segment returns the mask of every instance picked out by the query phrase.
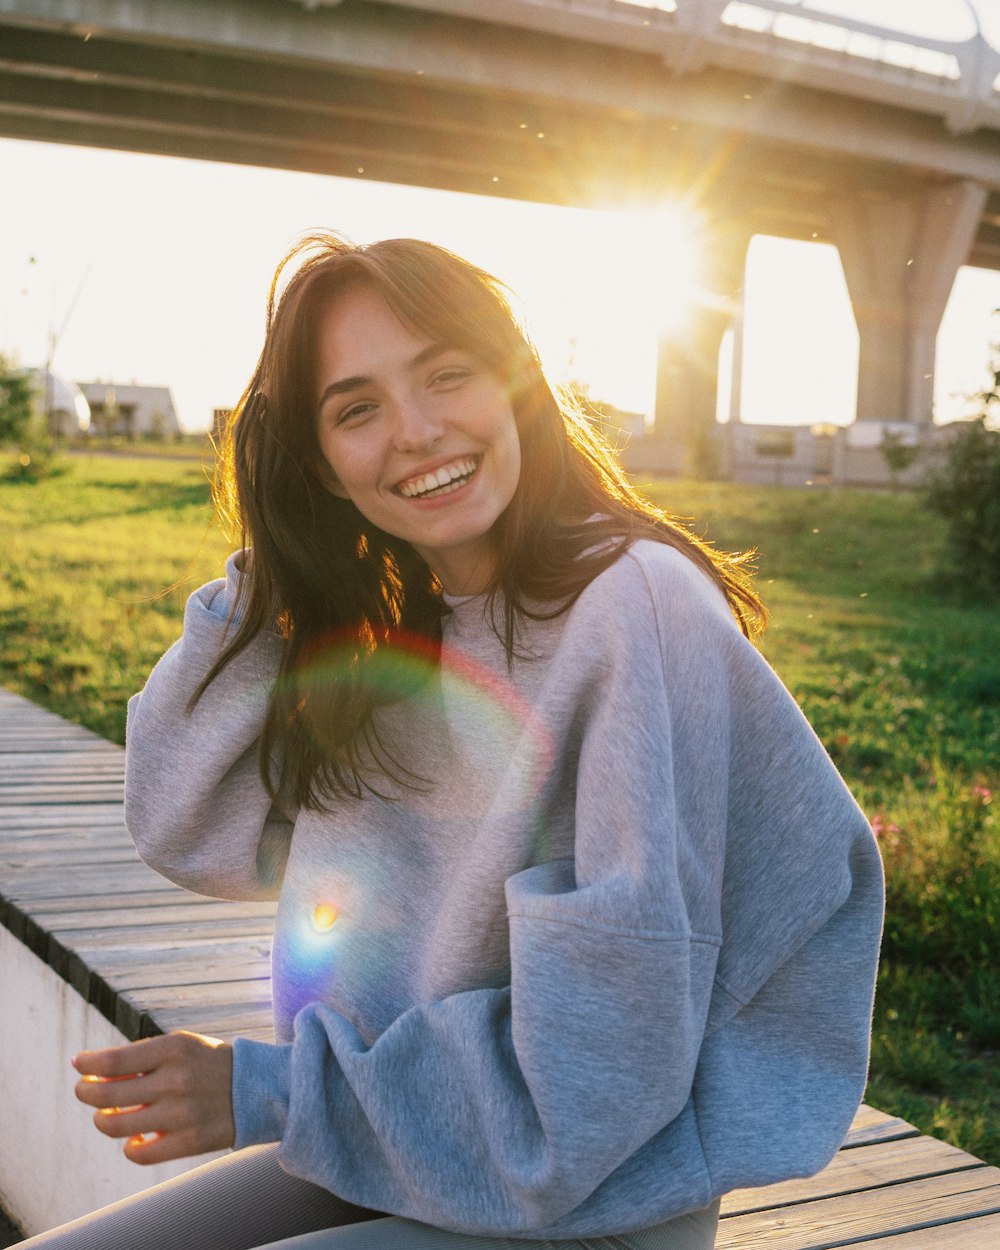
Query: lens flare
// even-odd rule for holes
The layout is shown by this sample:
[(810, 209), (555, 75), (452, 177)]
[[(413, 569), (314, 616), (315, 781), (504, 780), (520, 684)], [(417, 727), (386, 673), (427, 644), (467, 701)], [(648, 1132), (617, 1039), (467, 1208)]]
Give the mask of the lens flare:
[(437, 815), (473, 818), (524, 808), (535, 800), (551, 768), (553, 756), (551, 735), (507, 674), (495, 671), (453, 645), (439, 649), (434, 642), (398, 630), (377, 641), (334, 633), (314, 643), (296, 679), (299, 693), (305, 696), (303, 726), (322, 750), (339, 754), (337, 699), (364, 695), (374, 708), (372, 732), (365, 742), (377, 742), (404, 782), (396, 786), (375, 758), (371, 772), (374, 790), (413, 810), (421, 810), (431, 801)]
[[(419, 871), (435, 872), (441, 846), (465, 847), (474, 837), (500, 838), (510, 825), (532, 840), (509, 870), (564, 854), (565, 830), (549, 830), (542, 797), (552, 780), (556, 758), (552, 735), (523, 690), (510, 677), (502, 656), (490, 665), (460, 649), (459, 640), (442, 647), (395, 632), (367, 648), (362, 640), (329, 636), (313, 648), (295, 683), (298, 695), (313, 705), (301, 726), (322, 750), (337, 736), (336, 712), (343, 696), (363, 692), (374, 706), (370, 733), (397, 767), (394, 776), (371, 768), (372, 792), (334, 807), (328, 855), (321, 862), (290, 859), (273, 950), (276, 1018), (291, 1020), (308, 1004), (348, 1002), (380, 984), (386, 1004), (402, 993), (411, 950), (408, 935), (415, 918), (434, 929), (438, 881), (428, 878), (421, 890)], [(392, 877), (397, 858), (385, 851), (398, 838), (406, 839), (415, 863), (414, 896)], [(376, 1033), (391, 1021), (365, 1022)], [(528, 664), (526, 680), (539, 680)], [(355, 801), (371, 805), (356, 813)]]
[(312, 915), (312, 927), (316, 933), (328, 933), (336, 922), (338, 914), (337, 910), (330, 902), (321, 902), (315, 906)]

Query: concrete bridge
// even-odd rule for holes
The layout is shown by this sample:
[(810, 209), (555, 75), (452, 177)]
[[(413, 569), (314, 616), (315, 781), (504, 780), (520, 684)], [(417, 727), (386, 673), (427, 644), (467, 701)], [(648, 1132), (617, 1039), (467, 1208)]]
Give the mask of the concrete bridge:
[(0, 135), (271, 166), (547, 202), (607, 208), (680, 202), (697, 210), (705, 235), (707, 295), (689, 329), (660, 347), (656, 429), (672, 449), (690, 445), (714, 420), (718, 348), (727, 326), (739, 328), (746, 247), (755, 232), (835, 243), (840, 251), (860, 335), (858, 418), (927, 423), (932, 407), (935, 337), (957, 269), (964, 263), (1000, 269), (1000, 54), (982, 35), (972, 0), (951, 5), (968, 26), (954, 38), (923, 38), (827, 15), (787, 0), (512, 0), (373, 3), (353, 0), (0, 0)]

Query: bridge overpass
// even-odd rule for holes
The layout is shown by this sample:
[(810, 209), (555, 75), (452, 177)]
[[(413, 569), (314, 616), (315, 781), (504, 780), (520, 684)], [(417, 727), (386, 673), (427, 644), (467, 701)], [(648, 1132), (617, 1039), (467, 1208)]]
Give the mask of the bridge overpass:
[(690, 443), (714, 418), (717, 351), (726, 327), (739, 327), (746, 248), (754, 233), (831, 242), (840, 250), (860, 336), (858, 417), (926, 422), (931, 414), (935, 337), (956, 272), (962, 263), (1000, 268), (1000, 54), (981, 32), (972, 0), (955, 0), (967, 29), (955, 37), (908, 35), (785, 0), (436, 0), (342, 0), (0, 0), (0, 135), (254, 164), (560, 204), (609, 208), (679, 201), (696, 210), (705, 230), (706, 296), (687, 331), (661, 344), (656, 428), (674, 449)]

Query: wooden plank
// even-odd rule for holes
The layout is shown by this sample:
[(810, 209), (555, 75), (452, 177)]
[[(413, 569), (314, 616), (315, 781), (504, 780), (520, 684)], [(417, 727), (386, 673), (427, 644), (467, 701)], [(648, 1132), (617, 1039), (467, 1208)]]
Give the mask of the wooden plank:
[(9, 795), (13, 800), (20, 793), (31, 799), (35, 791), (53, 792), (60, 788), (73, 789), (88, 788), (92, 789), (97, 786), (118, 787), (118, 798), (125, 779), (119, 766), (113, 768), (89, 767), (83, 764), (77, 764), (70, 768), (40, 770), (30, 775), (15, 773), (0, 774), (0, 794)]
[(120, 781), (124, 779), (124, 755), (109, 755), (103, 752), (74, 750), (65, 752), (34, 752), (18, 755), (0, 753), (0, 787), (20, 782), (42, 784), (61, 778), (67, 780), (84, 780), (91, 778)]
[[(199, 1032), (229, 1040), (236, 1036), (245, 1036), (249, 1030), (271, 1030), (271, 1006), (233, 1005), (213, 1008), (209, 1011), (204, 1008), (178, 1008), (167, 1012), (157, 1011), (155, 1021), (147, 1016), (143, 1020), (141, 1036), (148, 1036), (179, 1029)], [(116, 1018), (116, 1025), (128, 1036), (128, 1030), (122, 1027), (124, 1022)]]
[(795, 1179), (755, 1189), (735, 1190), (724, 1198), (722, 1211), (731, 1216), (871, 1189), (928, 1176), (982, 1166), (978, 1160), (958, 1148), (930, 1137), (919, 1136), (871, 1144), (862, 1149), (842, 1150), (823, 1171), (811, 1177)]
[(138, 859), (133, 842), (124, 831), (106, 833), (102, 836), (94, 836), (91, 831), (82, 830), (74, 834), (44, 834), (15, 839), (5, 838), (0, 832), (0, 863), (13, 869), (22, 864), (28, 869), (34, 862), (43, 872), (59, 863), (65, 864), (69, 873), (75, 865), (85, 866), (89, 864), (95, 867), (102, 863), (136, 863)]
[(106, 961), (92, 955), (89, 961), (91, 972), (113, 982), (117, 992), (156, 990), (167, 988), (185, 990), (197, 985), (224, 982), (238, 983), (270, 977), (270, 943), (244, 942), (242, 950), (218, 945), (200, 945), (195, 956), (172, 950), (163, 953), (173, 958), (162, 960), (150, 960), (150, 951), (142, 961), (113, 959)]
[(1000, 1214), (994, 1214), (941, 1225), (937, 1225), (880, 1239), (876, 1242), (863, 1243), (875, 1250), (997, 1250), (1000, 1245)]
[(200, 1032), (214, 1033), (221, 1028), (238, 1030), (240, 1026), (235, 1021), (249, 1021), (256, 1027), (265, 1027), (270, 1024), (272, 1011), (269, 979), (263, 978), (252, 981), (224, 982), (194, 987), (169, 987), (152, 994), (148, 991), (130, 991), (118, 993), (115, 1002), (114, 1024), (127, 1036), (144, 1036), (154, 1027), (166, 1032), (174, 1028), (185, 1028)]
[(17, 754), (0, 752), (0, 786), (10, 781), (27, 778), (45, 780), (56, 777), (75, 778), (95, 775), (107, 778), (124, 777), (124, 758), (120, 753), (110, 754), (106, 752), (92, 749), (78, 750), (58, 753), (33, 751)]
[(111, 848), (128, 850), (133, 860), (137, 858), (134, 842), (122, 824), (116, 827), (82, 824), (78, 827), (70, 829), (56, 827), (29, 829), (13, 831), (5, 830), (0, 825), (0, 854), (10, 858), (35, 854), (44, 854), (50, 857), (63, 853), (70, 854), (76, 851)]
[(164, 944), (157, 933), (146, 937), (146, 930), (86, 932), (75, 935), (74, 945), (77, 952), (96, 963), (119, 960), (129, 967), (129, 958), (136, 963), (156, 964), (160, 960), (169, 961), (175, 958), (196, 958), (201, 950), (216, 949), (223, 955), (229, 949), (237, 950), (245, 946), (259, 947), (265, 954), (269, 951), (273, 933), (273, 919), (248, 921), (252, 927), (247, 932), (244, 924), (224, 928), (218, 923), (179, 929), (169, 944)]
[(860, 1242), (876, 1242), (879, 1237), (927, 1228), (1000, 1212), (1000, 1170), (983, 1165), (977, 1168), (799, 1204), (722, 1218), (715, 1250), (827, 1250)]
[(76, 910), (37, 916), (8, 904), (4, 906), (3, 922), (13, 935), (67, 980), (68, 959), (80, 937), (104, 934), (110, 944), (122, 945), (133, 937), (166, 945), (189, 934), (208, 941), (218, 932), (254, 936), (271, 931), (275, 904), (261, 903), (230, 903), (208, 900), (168, 904), (151, 909), (113, 908), (90, 912)]
[(271, 1009), (270, 977), (258, 975), (255, 979), (236, 981), (224, 980), (197, 985), (171, 986), (160, 987), (151, 993), (147, 987), (120, 992), (119, 997), (145, 1012), (159, 1016), (168, 1015), (176, 1009), (211, 1009), (234, 1006), (262, 1006)]
[(849, 1149), (865, 1145), (873, 1142), (893, 1140), (919, 1135), (919, 1130), (904, 1120), (871, 1107), (863, 1103), (857, 1113), (842, 1148)]
[(0, 749), (16, 753), (39, 742), (53, 749), (79, 749), (82, 745), (90, 744), (107, 751), (122, 751), (121, 747), (109, 742), (90, 730), (67, 721), (60, 717), (27, 701), (8, 694), (0, 702)]
[(65, 914), (70, 908), (74, 912), (93, 909), (95, 914), (105, 911), (112, 912), (153, 909), (175, 906), (197, 905), (203, 902), (218, 902), (218, 900), (203, 900), (180, 889), (146, 869), (142, 883), (129, 887), (124, 884), (118, 889), (109, 889), (93, 894), (75, 894), (70, 891), (59, 896), (43, 895), (39, 897), (24, 891), (12, 890), (7, 896), (10, 902), (24, 910), (38, 921), (51, 914)]
[(0, 809), (0, 831), (24, 829), (28, 830), (104, 824), (124, 829), (122, 805), (120, 797), (116, 800), (82, 806), (78, 804), (49, 804), (40, 809), (34, 804), (12, 804)]
[(29, 801), (32, 805), (41, 806), (92, 803), (109, 803), (122, 800), (122, 782), (82, 781), (70, 785), (56, 784), (10, 784), (0, 787), (0, 806), (15, 805), (19, 806)]
[(35, 898), (40, 902), (52, 899), (107, 897), (112, 892), (117, 896), (140, 892), (176, 892), (180, 889), (144, 864), (134, 855), (129, 859), (123, 857), (111, 867), (107, 861), (100, 863), (38, 862), (6, 863), (0, 853), (0, 872), (2, 876), (2, 893), (9, 900), (22, 903)]
[[(81, 730), (75, 734), (68, 731), (40, 731), (27, 727), (11, 727), (0, 723), (0, 752), (9, 762), (9, 767), (14, 769), (23, 758), (43, 754), (54, 762), (65, 756), (85, 755), (108, 760), (124, 760), (124, 748)], [(0, 722), (4, 715), (0, 711)]]
[(94, 1005), (109, 1019), (114, 1019), (118, 994), (129, 989), (151, 989), (157, 986), (175, 986), (227, 979), (237, 981), (266, 978), (270, 973), (270, 933), (214, 934), (210, 942), (201, 938), (184, 941), (175, 939), (172, 944), (88, 945), (78, 944), (67, 956), (64, 977), (83, 998)]
[(133, 950), (136, 968), (141, 967), (151, 952), (182, 950), (210, 944), (221, 951), (234, 942), (259, 942), (269, 946), (272, 936), (271, 927), (253, 919), (243, 919), (223, 925), (217, 922), (207, 926), (180, 926), (171, 928), (106, 930), (95, 937), (83, 931), (58, 936), (41, 933), (38, 940), (43, 950), (34, 952), (86, 1000), (92, 1003), (109, 1019), (114, 1020), (114, 1004), (118, 995), (118, 987), (113, 979), (107, 980), (100, 969), (101, 951), (106, 950), (120, 953), (127, 948)]
[(34, 926), (24, 940), (26, 945), (64, 979), (72, 983), (73, 970), (79, 968), (83, 952), (90, 946), (122, 947), (131, 945), (137, 948), (143, 945), (173, 947), (239, 938), (270, 939), (273, 923), (264, 918), (239, 916), (226, 920), (214, 920), (209, 923), (153, 924), (114, 927), (95, 932), (85, 926), (54, 934)]
[(101, 929), (130, 928), (165, 929), (181, 925), (196, 925), (217, 922), (223, 925), (243, 919), (266, 921), (273, 916), (275, 904), (263, 902), (234, 902), (204, 898), (179, 891), (172, 901), (156, 907), (154, 911), (129, 906), (127, 898), (119, 908), (113, 899), (108, 899), (103, 908), (90, 910), (69, 909), (63, 901), (49, 909), (32, 910), (32, 918), (43, 918), (50, 933), (57, 934), (78, 930), (96, 931)]
[[(266, 915), (256, 916), (251, 915), (211, 920), (199, 923), (194, 921), (170, 924), (152, 924), (124, 925), (97, 931), (90, 929), (86, 925), (49, 935), (52, 958), (59, 962), (58, 950), (78, 948), (83, 951), (96, 945), (108, 947), (141, 946), (181, 946), (240, 938), (268, 938), (273, 928), (273, 918)], [(57, 970), (56, 963), (50, 965)]]

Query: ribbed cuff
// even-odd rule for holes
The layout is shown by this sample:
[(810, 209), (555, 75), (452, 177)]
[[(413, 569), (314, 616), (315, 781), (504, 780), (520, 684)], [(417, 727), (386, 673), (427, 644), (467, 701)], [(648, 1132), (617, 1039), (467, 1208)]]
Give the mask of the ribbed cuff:
[(278, 1045), (237, 1037), (233, 1045), (232, 1097), (236, 1133), (234, 1149), (281, 1140), (288, 1116), (290, 1086), (291, 1044)]

